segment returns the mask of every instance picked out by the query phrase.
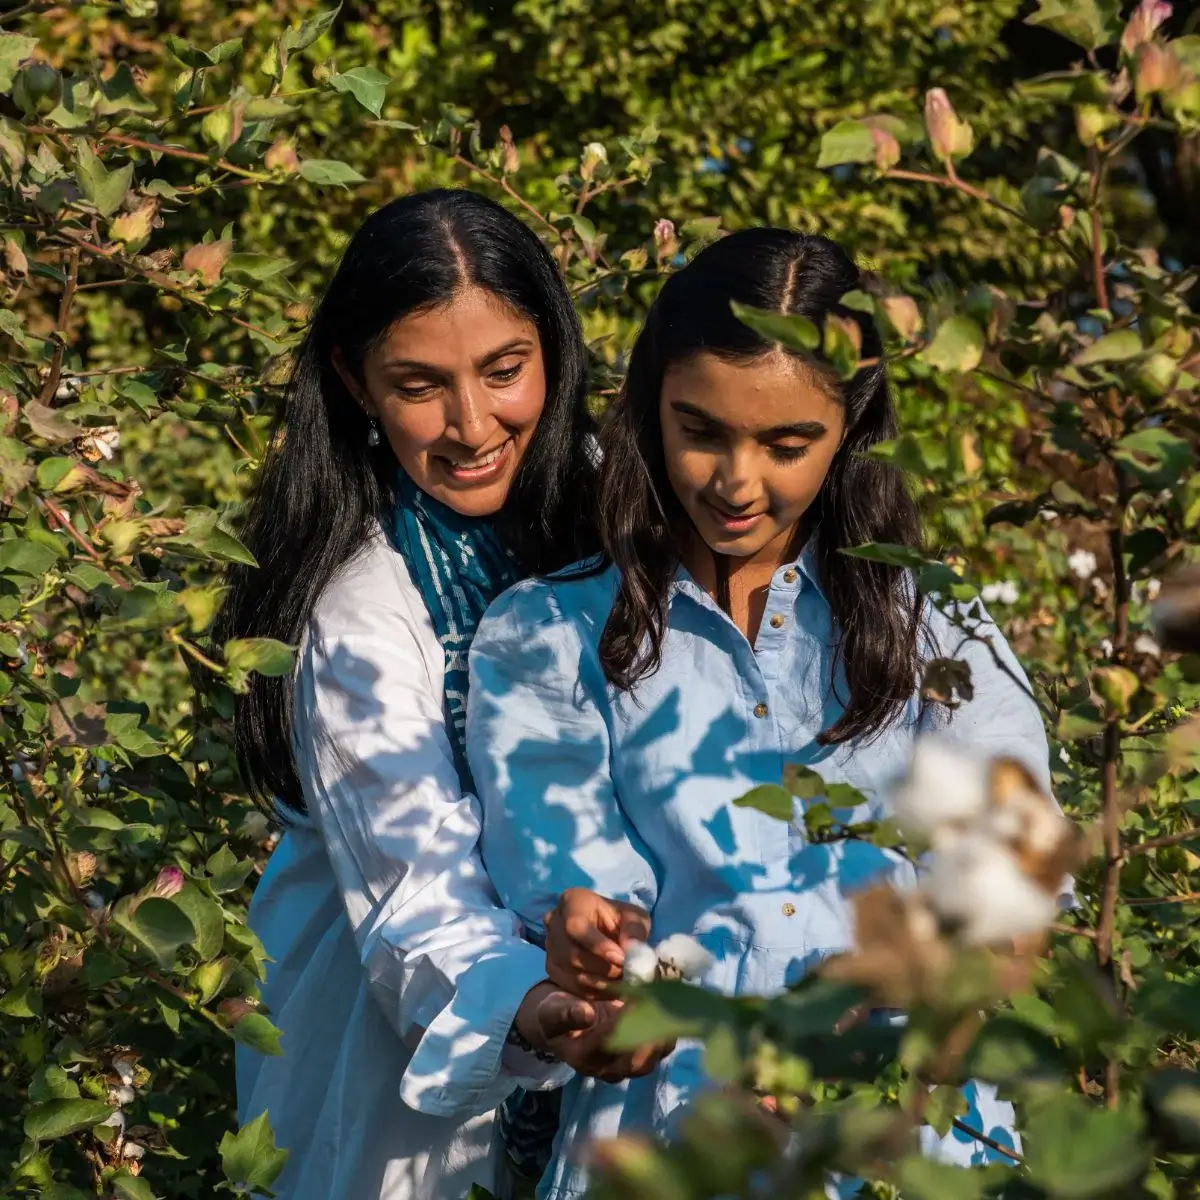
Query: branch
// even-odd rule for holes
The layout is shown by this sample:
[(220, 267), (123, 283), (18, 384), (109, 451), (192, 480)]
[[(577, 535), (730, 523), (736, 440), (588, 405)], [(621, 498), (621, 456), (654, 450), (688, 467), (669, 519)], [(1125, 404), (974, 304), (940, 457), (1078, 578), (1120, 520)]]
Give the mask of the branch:
[(66, 346), (65, 331), (68, 322), (78, 283), (78, 274), (80, 253), (77, 247), (68, 252), (68, 269), (56, 324), (57, 337), (48, 374), (38, 398), (41, 404), (49, 406), (55, 397), (61, 376), (61, 369)]
[(953, 1118), (953, 1126), (965, 1135), (1000, 1153), (1015, 1163), (1020, 1163), (1024, 1161), (1022, 1156), (1016, 1152), (968, 1125), (958, 1118)]
[(1089, 207), (1091, 238), (1092, 271), (1098, 307), (1106, 311), (1110, 311), (1107, 284), (1104, 271), (1103, 250), (1103, 230), (1098, 205), (1098, 199), (1101, 181), (1101, 169), (1098, 149), (1093, 145), (1089, 150), (1089, 168), (1091, 176), (1089, 191)]
[(1193, 827), (1181, 832), (1146, 840), (1136, 844), (1124, 847), (1124, 853), (1126, 857), (1151, 851), (1160, 848), (1167, 847), (1191, 840), (1200, 840), (1200, 828)]

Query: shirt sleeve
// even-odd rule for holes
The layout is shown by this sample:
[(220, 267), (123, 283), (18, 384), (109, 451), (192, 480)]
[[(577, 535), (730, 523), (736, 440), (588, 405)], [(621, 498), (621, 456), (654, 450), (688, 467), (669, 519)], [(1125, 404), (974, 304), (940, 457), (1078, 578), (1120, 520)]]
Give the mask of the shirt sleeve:
[(504, 1054), (507, 1033), (525, 993), (545, 976), (544, 952), (524, 939), (516, 914), (501, 907), (479, 857), (480, 811), (475, 797), (463, 794), (453, 761), (440, 700), (417, 641), (416, 618), (364, 598), (363, 612), (350, 629), (325, 630), (315, 621), (298, 669), (293, 727), (297, 761), (310, 814), (319, 827), (372, 990), (400, 1037), (415, 1049), (399, 1087), (404, 1102), (428, 1114), (464, 1117), (494, 1108), (516, 1087), (558, 1086), (571, 1077), (569, 1069)]
[(545, 916), (565, 889), (578, 886), (652, 910), (657, 894), (656, 876), (647, 853), (624, 816), (613, 785), (605, 684), (594, 648), (586, 644), (578, 625), (562, 615), (550, 581), (528, 581), (509, 591), (491, 606), (471, 646), (467, 752), (484, 813), (483, 856), (502, 901), (515, 910), (530, 930), (543, 931)]
[[(945, 735), (984, 755), (1013, 757), (1027, 767), (1047, 795), (1051, 794), (1049, 748), (1045, 728), (1026, 674), (1004, 636), (979, 601), (951, 610), (963, 624), (960, 629), (949, 616), (930, 603), (927, 607), (927, 624), (934, 651), (938, 656), (965, 662), (969, 668), (973, 696), (954, 710), (943, 730)], [(936, 718), (932, 709), (923, 714), (922, 728), (931, 728)], [(977, 606), (978, 617), (966, 615)]]

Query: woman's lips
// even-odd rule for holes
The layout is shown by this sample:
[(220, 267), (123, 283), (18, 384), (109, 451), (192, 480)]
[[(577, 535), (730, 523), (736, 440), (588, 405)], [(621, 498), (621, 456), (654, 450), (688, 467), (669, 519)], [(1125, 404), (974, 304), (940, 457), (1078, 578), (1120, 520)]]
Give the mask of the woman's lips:
[(444, 471), (449, 478), (456, 482), (471, 485), (475, 485), (489, 482), (499, 476), (506, 468), (512, 453), (513, 439), (510, 437), (498, 447), (468, 462), (457, 462), (440, 455)]

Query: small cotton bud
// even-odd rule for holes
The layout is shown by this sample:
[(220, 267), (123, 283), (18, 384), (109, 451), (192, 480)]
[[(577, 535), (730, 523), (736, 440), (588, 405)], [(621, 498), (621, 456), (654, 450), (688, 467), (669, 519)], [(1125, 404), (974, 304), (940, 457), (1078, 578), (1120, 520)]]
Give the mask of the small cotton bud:
[(972, 821), (984, 813), (989, 801), (989, 767), (985, 760), (969, 753), (942, 738), (924, 736), (915, 743), (908, 774), (892, 796), (892, 811), (898, 825), (908, 833), (933, 840), (946, 831), (946, 827)]
[(935, 853), (921, 888), (943, 924), (952, 926), (959, 941), (970, 946), (1003, 945), (1016, 938), (1042, 931), (1054, 920), (1057, 908), (1056, 897), (1025, 874), (1015, 855), (988, 835), (971, 832)]
[(109, 1101), (123, 1107), (133, 1103), (136, 1098), (136, 1093), (132, 1087), (124, 1084), (110, 1090), (109, 1095)]
[(85, 458), (92, 462), (103, 460), (111, 460), (120, 443), (120, 433), (116, 426), (104, 426), (91, 430), (77, 441), (77, 445)]
[(714, 958), (696, 939), (687, 934), (679, 933), (670, 936), (657, 945), (656, 950), (660, 977), (665, 978), (696, 980), (710, 968)]
[(278, 171), (289, 174), (298, 171), (300, 166), (300, 161), (294, 145), (289, 139), (279, 136), (272, 144), (264, 156), (264, 164), (269, 171)]
[(1016, 604), (1020, 597), (1020, 591), (1015, 581), (1011, 580), (1004, 581), (988, 584), (981, 589), (980, 595), (985, 604), (1001, 603), (1007, 605)]
[(145, 1148), (138, 1143), (131, 1141), (126, 1141), (122, 1149), (122, 1156), (127, 1159), (140, 1160), (145, 1156)]
[(499, 134), (502, 151), (502, 168), (504, 175), (515, 174), (519, 171), (521, 163), (519, 152), (510, 129), (507, 125), (501, 125)]
[(657, 977), (658, 967), (658, 956), (654, 949), (645, 943), (634, 941), (625, 946), (625, 956), (623, 968), (623, 979), (627, 982), (642, 984), (652, 983)]
[(1125, 55), (1132, 55), (1142, 45), (1152, 40), (1157, 29), (1171, 16), (1172, 6), (1164, 0), (1142, 0), (1128, 21), (1120, 39), (1120, 48)]
[(168, 899), (178, 894), (183, 888), (185, 881), (184, 873), (176, 866), (167, 866), (161, 870), (148, 891), (148, 895), (159, 898)]
[(1173, 91), (1184, 77), (1184, 70), (1178, 57), (1169, 46), (1151, 41), (1138, 48), (1135, 65), (1135, 81), (1137, 97), (1141, 101), (1156, 93)]
[(935, 87), (926, 93), (925, 110), (925, 124), (931, 146), (936, 156), (944, 161), (969, 154), (973, 146), (973, 131), (969, 124), (958, 117), (944, 89)]
[(580, 175), (583, 180), (590, 182), (599, 166), (608, 164), (607, 151), (603, 144), (598, 142), (593, 142), (585, 145), (580, 164)]
[(1085, 549), (1077, 549), (1068, 556), (1067, 562), (1069, 570), (1078, 578), (1085, 581), (1093, 577), (1098, 565), (1097, 556), (1092, 552)]
[(103, 1122), (100, 1122), (101, 1127), (115, 1128), (119, 1131), (124, 1131), (126, 1120), (124, 1112), (120, 1108), (116, 1108)]
[(666, 261), (672, 258), (678, 251), (678, 243), (674, 223), (668, 219), (662, 218), (657, 221), (654, 227), (654, 239), (657, 258), (661, 261)]

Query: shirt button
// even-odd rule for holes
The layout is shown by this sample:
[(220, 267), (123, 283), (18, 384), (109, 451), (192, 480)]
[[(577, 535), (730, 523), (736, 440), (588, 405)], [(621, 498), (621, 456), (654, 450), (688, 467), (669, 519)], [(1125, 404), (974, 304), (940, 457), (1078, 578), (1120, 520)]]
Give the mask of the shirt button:
[(788, 568), (783, 575), (783, 580), (788, 584), (795, 582), (797, 578), (797, 572), (793, 569)]
[(765, 718), (768, 714), (768, 706), (764, 703), (759, 702), (753, 710), (755, 717), (760, 718)]
[(785, 618), (781, 615), (778, 614), (771, 617), (769, 623), (772, 628), (779, 629), (785, 624)]
[(793, 917), (796, 913), (796, 906), (790, 902), (782, 904), (782, 912), (785, 917)]

